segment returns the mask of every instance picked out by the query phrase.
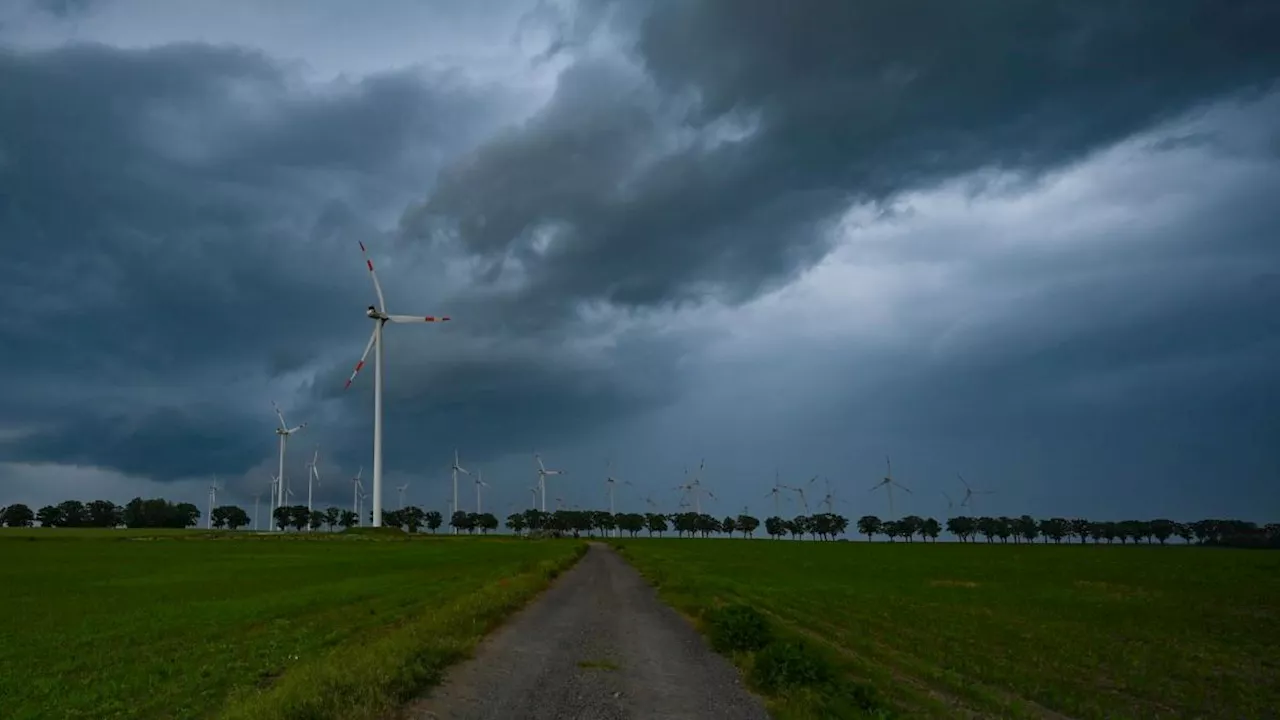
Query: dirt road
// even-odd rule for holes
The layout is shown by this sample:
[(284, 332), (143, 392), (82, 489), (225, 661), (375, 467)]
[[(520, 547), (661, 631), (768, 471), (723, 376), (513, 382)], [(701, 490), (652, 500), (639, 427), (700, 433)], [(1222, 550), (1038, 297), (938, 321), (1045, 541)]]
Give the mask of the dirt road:
[(604, 545), (593, 545), (584, 558), (541, 596), (481, 644), (474, 658), (452, 669), (442, 684), (406, 708), (403, 717), (408, 720), (769, 720), (762, 701), (745, 690), (734, 667), (713, 652), (687, 622), (659, 600), (637, 571)]

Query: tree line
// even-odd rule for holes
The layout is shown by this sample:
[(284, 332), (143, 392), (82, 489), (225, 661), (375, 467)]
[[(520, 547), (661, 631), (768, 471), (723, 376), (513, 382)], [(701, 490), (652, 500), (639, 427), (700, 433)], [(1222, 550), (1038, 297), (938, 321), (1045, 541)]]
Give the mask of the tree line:
[[(944, 521), (913, 515), (890, 521), (866, 514), (852, 524), (855, 531), (870, 541), (881, 535), (889, 541), (935, 541), (945, 531), (962, 542), (1013, 543), (1049, 542), (1110, 543), (1166, 543), (1173, 538), (1204, 545), (1280, 548), (1280, 523), (1259, 524), (1240, 520), (1216, 519), (1182, 522), (1165, 519), (1109, 521), (1092, 521), (1084, 518), (983, 517), (956, 516)], [(633, 537), (643, 533), (660, 537), (672, 531), (680, 537), (740, 536), (751, 539), (763, 525), (764, 534), (774, 539), (836, 540), (850, 529), (850, 520), (839, 513), (821, 513), (784, 518), (772, 515), (763, 521), (747, 513), (720, 518), (704, 513), (611, 513), (600, 510), (558, 510), (551, 512), (529, 509), (509, 515), (502, 525), (515, 534), (553, 535), (625, 533)], [(87, 502), (71, 500), (33, 510), (23, 503), (0, 507), (0, 525), (11, 527), (130, 528), (188, 528), (198, 526), (203, 513), (192, 503), (176, 503), (160, 498), (134, 498), (122, 507), (104, 499)], [(274, 509), (269, 522), (279, 530), (336, 530), (370, 523), (371, 513), (361, 520), (354, 511), (332, 507), (314, 511), (301, 504)], [(383, 512), (383, 524), (410, 532), (437, 531), (446, 524), (442, 512), (410, 506)], [(472, 534), (496, 531), (501, 523), (494, 514), (456, 511), (447, 520), (454, 532)], [(210, 517), (213, 528), (236, 530), (250, 526), (253, 520), (244, 509), (231, 504), (214, 508)]]

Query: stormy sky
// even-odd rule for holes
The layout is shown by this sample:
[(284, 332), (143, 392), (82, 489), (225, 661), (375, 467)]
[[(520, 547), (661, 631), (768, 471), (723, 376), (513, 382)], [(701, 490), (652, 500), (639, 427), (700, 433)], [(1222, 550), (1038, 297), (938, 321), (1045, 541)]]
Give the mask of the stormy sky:
[(606, 462), (621, 480), (617, 509), (676, 511), (685, 470), (706, 459), (704, 511), (772, 513), (771, 484), (812, 484), (807, 500), (815, 509), (830, 484), (840, 513), (888, 515), (884, 494), (869, 492), (892, 455), (895, 478), (913, 490), (894, 510), (943, 517), (962, 491), (957, 472), (981, 490), (978, 513), (1132, 518), (1229, 516), (1262, 521), (1280, 517), (1280, 50), (1280, 6), (1271, 0), (1025, 0), (644, 0), (466, 0), (270, 3), (241, 0), (0, 0), (0, 504), (160, 496), (200, 503), (214, 474), (227, 485), (219, 499), (252, 507), (276, 463), (274, 399), (303, 430), (291, 440), (287, 473), (296, 498), (306, 498), (305, 461), (319, 448), (318, 503), (351, 504), (353, 474), (371, 470), (372, 372), (342, 388), (372, 329), (363, 309), (376, 299), (356, 242), (369, 246), (393, 313), (453, 316), (445, 325), (387, 327), (384, 507), (407, 481), (407, 502), (446, 510), (453, 449), (489, 482), (484, 508), (503, 514), (528, 505), (535, 450), (568, 475), (549, 483), (549, 505), (604, 507)]

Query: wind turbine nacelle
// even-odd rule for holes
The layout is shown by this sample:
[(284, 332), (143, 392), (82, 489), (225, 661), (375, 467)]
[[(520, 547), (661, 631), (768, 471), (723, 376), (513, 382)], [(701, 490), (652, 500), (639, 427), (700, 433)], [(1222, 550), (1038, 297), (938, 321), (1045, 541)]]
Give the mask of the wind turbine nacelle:
[(369, 318), (377, 319), (379, 316), (376, 306), (371, 305), (367, 307), (366, 314)]

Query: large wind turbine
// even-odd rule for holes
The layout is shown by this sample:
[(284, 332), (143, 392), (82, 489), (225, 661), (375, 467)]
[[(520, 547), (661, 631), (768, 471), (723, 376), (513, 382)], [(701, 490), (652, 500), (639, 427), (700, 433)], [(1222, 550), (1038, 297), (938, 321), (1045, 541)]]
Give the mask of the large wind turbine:
[(361, 241), (360, 246), (365, 258), (378, 300), (378, 306), (369, 305), (365, 314), (376, 323), (365, 350), (345, 386), (350, 386), (361, 369), (371, 349), (375, 350), (373, 457), (373, 493), (372, 527), (382, 527), (382, 411), (383, 327), (387, 322), (398, 323), (445, 322), (450, 317), (393, 315), (387, 313), (383, 293), (371, 260), (365, 247)]
[(715, 499), (715, 495), (709, 490), (703, 487), (701, 483), (701, 477), (704, 470), (705, 462), (703, 459), (700, 464), (692, 482), (687, 483), (686, 487), (694, 496), (695, 512), (701, 516), (701, 498), (704, 493), (711, 499)]
[(289, 428), (278, 405), (273, 400), (272, 404), (280, 423), (275, 431), (279, 438), (279, 453), (278, 482), (275, 508), (283, 507), (285, 503), (284, 472), (284, 466), (287, 442), (289, 437), (307, 426), (305, 422), (293, 428)]
[(884, 478), (870, 489), (873, 492), (881, 487), (885, 487), (888, 495), (889, 515), (890, 520), (895, 519), (893, 508), (893, 488), (895, 486), (909, 494), (913, 494), (911, 490), (896, 481), (892, 477), (890, 457), (886, 456), (887, 473), (885, 478)]
[(541, 500), (541, 510), (546, 513), (546, 478), (550, 476), (558, 476), (567, 474), (567, 472), (562, 470), (547, 470), (539, 454), (535, 453), (534, 457), (537, 463), (538, 469), (538, 483)]
[[(452, 506), (454, 510), (450, 513), (459, 511), (458, 496), (458, 473), (460, 472), (466, 475), (470, 475), (469, 471), (460, 466), (460, 461), (458, 451), (459, 450), (455, 449), (455, 457), (451, 469), (452, 473), (453, 493)], [(455, 526), (454, 530), (455, 534), (459, 531)]]
[(362, 466), (361, 466), (356, 476), (352, 478), (353, 486), (353, 501), (352, 512), (356, 514), (358, 521), (359, 517), (359, 499), (363, 486), (361, 478), (362, 474)]
[(973, 508), (973, 495), (991, 494), (995, 491), (983, 490), (974, 490), (958, 472), (957, 476), (965, 488), (965, 493), (960, 505), (962, 507), (969, 507), (972, 512)]

